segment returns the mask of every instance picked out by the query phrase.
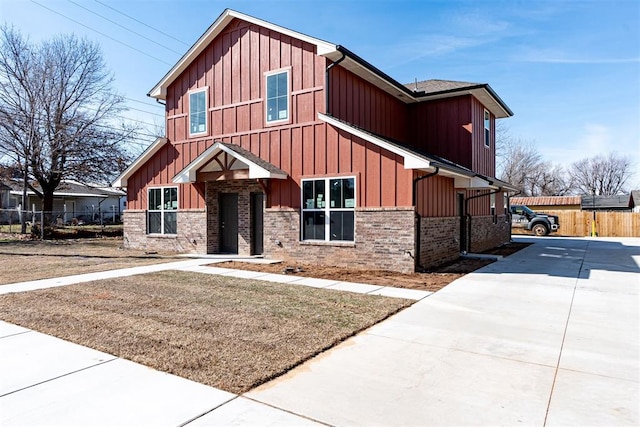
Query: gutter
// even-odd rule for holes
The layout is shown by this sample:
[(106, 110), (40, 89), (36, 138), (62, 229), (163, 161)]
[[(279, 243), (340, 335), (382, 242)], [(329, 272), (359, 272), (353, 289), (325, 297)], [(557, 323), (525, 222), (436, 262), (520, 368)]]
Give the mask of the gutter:
[[(481, 194), (465, 198), (465, 211), (464, 215), (466, 219), (466, 229), (465, 250), (464, 252), (465, 254), (470, 252), (471, 240), (471, 226), (472, 216), (468, 213), (469, 209), (469, 201), (475, 199), (485, 197), (502, 192), (504, 188), (500, 187), (496, 190), (492, 191), (488, 193)], [(494, 184), (491, 180), (489, 184)]]
[(435, 171), (426, 175), (418, 177), (413, 180), (413, 189), (412, 200), (415, 210), (416, 231), (415, 248), (415, 252), (414, 261), (415, 265), (414, 269), (419, 269), (424, 272), (425, 268), (420, 264), (420, 241), (421, 233), (420, 235), (421, 225), (421, 216), (418, 212), (417, 205), (417, 198), (418, 182), (427, 179), (431, 178), (437, 175), (440, 169), (439, 166), (435, 166)]
[(346, 54), (340, 50), (340, 45), (336, 48), (341, 52), (342, 56), (338, 59), (327, 66), (325, 74), (325, 114), (331, 115), (330, 108), (330, 80), (329, 71), (335, 66), (342, 62), (346, 58)]

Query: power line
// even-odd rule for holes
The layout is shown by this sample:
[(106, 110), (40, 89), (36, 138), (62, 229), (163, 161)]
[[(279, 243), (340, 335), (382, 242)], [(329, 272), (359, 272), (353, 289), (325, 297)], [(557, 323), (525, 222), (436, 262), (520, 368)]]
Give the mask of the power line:
[(190, 46), (189, 44), (170, 35), (147, 24), (116, 9), (98, 0), (93, 0), (95, 1), (103, 6), (108, 8), (144, 26), (165, 36), (186, 46)]
[(81, 26), (99, 34), (113, 41), (131, 49), (146, 56), (169, 66), (173, 65), (161, 59), (151, 55), (143, 51), (125, 43), (118, 40), (106, 34), (92, 28), (76, 20), (69, 17), (46, 6), (34, 0), (29, 0), (33, 3), (37, 5), (69, 20)]
[(84, 6), (83, 6), (72, 0), (67, 1), (105, 20), (138, 36), (154, 44), (172, 52), (176, 54), (181, 55), (182, 53), (172, 49), (164, 45), (159, 43), (154, 40), (143, 35), (120, 24)]
[(132, 98), (124, 97), (125, 96), (121, 97), (129, 101), (139, 103), (148, 106), (156, 107), (164, 109), (164, 107), (162, 104), (156, 103), (150, 103), (138, 100)]

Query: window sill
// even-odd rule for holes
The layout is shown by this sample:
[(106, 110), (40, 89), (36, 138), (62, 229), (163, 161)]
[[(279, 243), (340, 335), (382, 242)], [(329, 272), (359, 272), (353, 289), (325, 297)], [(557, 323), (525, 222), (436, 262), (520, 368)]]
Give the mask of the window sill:
[(349, 241), (332, 241), (310, 240), (303, 240), (298, 243), (304, 246), (321, 246), (344, 247), (356, 247), (356, 243)]
[(147, 238), (168, 239), (173, 239), (177, 238), (177, 234), (147, 234)]

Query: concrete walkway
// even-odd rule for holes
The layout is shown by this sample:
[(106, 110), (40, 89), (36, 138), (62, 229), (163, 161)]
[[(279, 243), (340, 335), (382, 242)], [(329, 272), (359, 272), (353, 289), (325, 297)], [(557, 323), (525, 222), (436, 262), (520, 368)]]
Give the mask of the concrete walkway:
[[(285, 425), (459, 425), (463, 424), (588, 425), (639, 425), (639, 335), (640, 239), (597, 239), (537, 238), (533, 246), (466, 276), (431, 296), (415, 294), (416, 304), (275, 380), (242, 396), (238, 396), (154, 370), (115, 357), (0, 321), (0, 425)], [(202, 265), (212, 260), (187, 260), (170, 268), (221, 274), (253, 276), (253, 272), (216, 271)], [(308, 284), (296, 276), (282, 276), (294, 283), (340, 289), (349, 284), (319, 282), (312, 278)], [(351, 289), (375, 294), (383, 290), (354, 283)], [(265, 275), (260, 279), (276, 281), (278, 275)]]

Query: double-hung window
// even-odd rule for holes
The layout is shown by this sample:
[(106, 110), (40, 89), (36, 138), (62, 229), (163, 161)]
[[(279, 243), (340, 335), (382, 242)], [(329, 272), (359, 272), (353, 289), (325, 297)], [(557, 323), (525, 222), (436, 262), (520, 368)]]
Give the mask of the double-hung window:
[(486, 110), (484, 110), (484, 143), (485, 147), (490, 147), (490, 136), (491, 135), (490, 128), (490, 113)]
[(203, 88), (189, 93), (189, 135), (194, 135), (205, 134), (207, 131), (207, 88)]
[(289, 108), (289, 71), (285, 70), (272, 73), (266, 74), (266, 121), (268, 124), (288, 121), (290, 113)]
[(302, 240), (347, 241), (354, 241), (355, 217), (355, 178), (349, 177), (347, 178), (332, 178), (310, 179), (302, 180)]
[(177, 234), (177, 212), (178, 208), (177, 187), (165, 187), (161, 188), (150, 188), (148, 191), (148, 207), (147, 230), (149, 234)]

